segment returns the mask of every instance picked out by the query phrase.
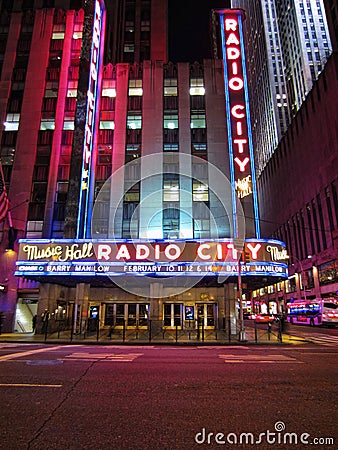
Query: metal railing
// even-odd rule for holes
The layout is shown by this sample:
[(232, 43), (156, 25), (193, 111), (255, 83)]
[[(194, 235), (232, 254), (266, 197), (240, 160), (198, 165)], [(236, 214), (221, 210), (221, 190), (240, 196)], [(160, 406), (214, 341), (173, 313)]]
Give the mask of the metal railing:
[(281, 319), (277, 322), (258, 325), (254, 322), (250, 322), (249, 326), (245, 327), (245, 338), (243, 339), (240, 328), (229, 323), (223, 328), (217, 328), (205, 327), (203, 322), (195, 321), (190, 327), (184, 327), (177, 325), (173, 327), (169, 327), (165, 326), (163, 321), (157, 320), (148, 320), (147, 326), (139, 326), (138, 322), (133, 328), (125, 321), (119, 326), (110, 325), (105, 325), (97, 319), (93, 320), (81, 321), (75, 329), (65, 322), (61, 321), (49, 321), (41, 333), (45, 340), (50, 339), (77, 341), (91, 341), (111, 343), (135, 343), (139, 342), (148, 343), (209, 343), (213, 342), (222, 343), (250, 342), (255, 343), (269, 342), (271, 341), (281, 343), (283, 342), (284, 323)]

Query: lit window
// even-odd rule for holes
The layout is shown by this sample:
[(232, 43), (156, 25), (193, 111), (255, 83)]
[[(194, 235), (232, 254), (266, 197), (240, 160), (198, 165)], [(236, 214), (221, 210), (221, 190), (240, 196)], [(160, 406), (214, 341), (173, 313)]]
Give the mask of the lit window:
[(52, 39), (64, 39), (65, 33), (65, 24), (55, 24), (53, 27), (52, 35)]
[(116, 97), (116, 91), (115, 84), (115, 80), (107, 79), (103, 79), (102, 86), (102, 96), (105, 97)]
[(73, 35), (73, 39), (75, 40), (82, 39), (83, 34), (82, 31), (74, 31)]
[(141, 129), (142, 127), (142, 116), (137, 114), (128, 114), (127, 121), (127, 128), (130, 129)]
[(206, 128), (206, 118), (204, 113), (200, 114), (196, 114), (192, 113), (191, 116), (191, 121), (190, 126), (192, 129), (199, 128)]
[(7, 114), (6, 119), (6, 120), (4, 123), (4, 130), (7, 131), (16, 131), (19, 129), (20, 115), (21, 114)]
[(60, 40), (64, 39), (65, 33), (63, 32), (53, 32), (52, 35), (52, 39), (55, 40)]
[(63, 126), (63, 130), (74, 130), (74, 118), (65, 118)]
[(200, 181), (194, 180), (193, 183), (193, 201), (200, 201), (207, 202), (209, 199), (209, 195), (208, 186)]
[(178, 143), (165, 143), (163, 149), (165, 151), (178, 151), (179, 147)]
[(58, 87), (59, 85), (57, 81), (47, 81), (46, 84), (44, 96), (46, 98), (58, 97)]
[(163, 181), (163, 201), (174, 202), (178, 202), (179, 200), (179, 178), (175, 176), (169, 177), (165, 177)]
[(142, 96), (143, 94), (142, 84), (142, 80), (129, 80), (129, 86), (128, 95), (131, 96)]
[(193, 151), (206, 151), (207, 149), (207, 144), (205, 143), (193, 143), (192, 146)]
[(133, 53), (134, 51), (134, 46), (135, 48), (134, 44), (125, 44), (124, 47), (124, 52), (127, 53)]
[(205, 91), (203, 78), (191, 78), (190, 83), (190, 89), (189, 91), (190, 95), (205, 95)]
[(54, 130), (55, 128), (55, 119), (42, 119), (40, 125), (40, 130)]
[(177, 129), (178, 127), (178, 115), (176, 114), (165, 114), (164, 117), (164, 129)]
[(178, 92), (177, 87), (177, 79), (175, 78), (171, 78), (167, 79), (164, 79), (164, 96), (177, 96)]
[(76, 98), (77, 96), (77, 91), (78, 81), (76, 80), (72, 80), (68, 82), (67, 94), (67, 98), (68, 97)]
[(114, 121), (102, 120), (101, 120), (99, 125), (99, 129), (108, 129), (113, 130), (114, 128)]

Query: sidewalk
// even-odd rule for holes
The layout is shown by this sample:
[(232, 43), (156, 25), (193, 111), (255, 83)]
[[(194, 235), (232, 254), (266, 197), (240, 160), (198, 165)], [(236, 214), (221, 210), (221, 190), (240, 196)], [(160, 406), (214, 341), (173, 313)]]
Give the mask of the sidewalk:
[(133, 331), (124, 336), (116, 335), (109, 337), (107, 330), (101, 330), (100, 334), (94, 333), (77, 335), (69, 333), (71, 331), (49, 334), (46, 336), (42, 334), (26, 333), (4, 333), (0, 335), (0, 343), (7, 343), (48, 344), (53, 343), (79, 345), (95, 344), (100, 345), (187, 345), (195, 346), (199, 345), (217, 345), (221, 346), (232, 345), (236, 345), (240, 346), (247, 345), (296, 345), (308, 343), (306, 339), (286, 333), (282, 333), (282, 341), (280, 341), (278, 334), (273, 332), (269, 334), (261, 329), (256, 337), (253, 329), (246, 329), (246, 339), (240, 342), (237, 335), (232, 335), (230, 341), (228, 336), (221, 330), (208, 335), (198, 337), (185, 333), (180, 333), (176, 335), (174, 330), (172, 333), (167, 332), (154, 336), (150, 340), (147, 333), (137, 333)]

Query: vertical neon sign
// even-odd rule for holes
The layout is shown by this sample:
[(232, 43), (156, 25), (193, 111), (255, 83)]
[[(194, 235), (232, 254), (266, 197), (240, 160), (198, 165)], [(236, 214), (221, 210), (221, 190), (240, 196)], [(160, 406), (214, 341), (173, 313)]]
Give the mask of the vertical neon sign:
[(96, 0), (95, 5), (93, 23), (92, 43), (91, 47), (89, 76), (87, 96), (87, 105), (83, 147), (82, 171), (77, 229), (77, 238), (89, 237), (88, 232), (89, 228), (93, 197), (93, 191), (95, 179), (95, 162), (93, 149), (95, 138), (95, 131), (97, 127), (98, 103), (98, 97), (100, 82), (100, 72), (101, 58), (104, 40), (104, 1)]
[(234, 229), (237, 230), (237, 213), (236, 198), (240, 199), (246, 219), (246, 234), (259, 238), (260, 234), (256, 181), (250, 115), (245, 56), (242, 22), (243, 10), (221, 10), (219, 11), (223, 54), (226, 109), (230, 163), (230, 168), (232, 189), (233, 211)]

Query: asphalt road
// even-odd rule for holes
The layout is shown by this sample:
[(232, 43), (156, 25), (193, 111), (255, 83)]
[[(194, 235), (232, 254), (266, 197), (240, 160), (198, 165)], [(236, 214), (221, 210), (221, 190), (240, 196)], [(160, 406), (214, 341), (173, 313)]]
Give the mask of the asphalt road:
[[(63, 345), (0, 343), (0, 450), (35, 449), (82, 450), (159, 449), (236, 448), (279, 449), (337, 449), (337, 363), (338, 347), (336, 341), (322, 344), (252, 346), (194, 347)], [(239, 445), (247, 440), (249, 445)]]

